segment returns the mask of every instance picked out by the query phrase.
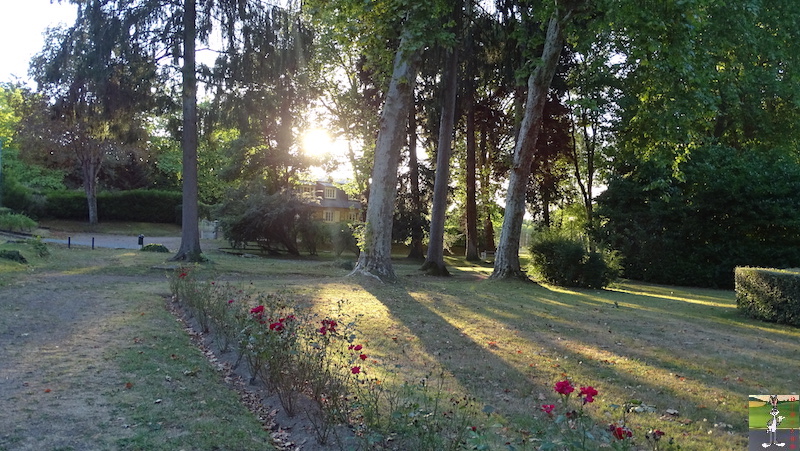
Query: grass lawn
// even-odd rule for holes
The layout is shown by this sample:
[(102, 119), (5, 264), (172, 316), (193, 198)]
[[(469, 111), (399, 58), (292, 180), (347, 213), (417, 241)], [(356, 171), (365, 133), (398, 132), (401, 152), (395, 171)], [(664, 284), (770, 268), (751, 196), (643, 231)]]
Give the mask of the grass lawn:
[[(421, 276), (417, 264), (397, 258), (394, 268), (402, 280), (393, 286), (350, 277), (329, 255), (314, 259), (257, 258), (249, 259), (209, 251), (212, 262), (198, 267), (199, 277), (228, 282), (297, 299), (323, 314), (342, 313), (358, 317), (360, 340), (370, 352), (369, 372), (390, 384), (416, 381), (435, 374), (444, 374), (443, 390), (470, 397), (490, 414), (476, 417), (473, 424), (493, 448), (528, 438), (527, 449), (536, 449), (536, 432), (547, 418), (540, 410), (541, 404), (559, 404), (552, 385), (567, 376), (577, 386), (593, 385), (600, 393), (586, 411), (602, 425), (621, 420), (625, 403), (636, 400), (625, 418), (640, 446), (645, 447), (644, 434), (650, 429), (660, 429), (687, 450), (740, 450), (747, 446), (749, 394), (797, 394), (800, 329), (747, 319), (737, 312), (732, 291), (670, 287), (623, 281), (605, 290), (574, 290), (514, 281), (500, 282), (487, 280), (492, 267), (449, 258), (450, 279)], [(55, 250), (56, 254), (78, 258), (52, 258), (14, 269), (0, 264), (0, 285), (12, 278), (38, 271), (126, 276), (152, 276), (151, 265), (164, 261), (164, 255), (118, 250)], [(150, 377), (152, 363), (145, 364), (120, 353), (116, 359), (128, 374)], [(154, 309), (152, 293), (128, 293), (131, 304)], [(177, 354), (191, 354), (187, 340), (165, 344)], [(145, 334), (153, 334), (154, 323), (131, 323)], [(158, 289), (168, 291), (165, 278)], [(206, 404), (203, 409), (224, 408)], [(157, 328), (170, 327), (158, 322)]]

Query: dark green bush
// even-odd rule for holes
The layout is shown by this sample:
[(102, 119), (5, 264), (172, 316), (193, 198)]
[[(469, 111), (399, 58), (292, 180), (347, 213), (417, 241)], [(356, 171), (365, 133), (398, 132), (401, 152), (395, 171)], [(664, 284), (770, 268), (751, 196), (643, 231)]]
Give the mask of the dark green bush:
[(27, 264), (27, 261), (23, 255), (19, 251), (15, 250), (0, 250), (0, 259), (4, 259), (13, 261), (19, 263), (23, 264)]
[(736, 267), (735, 272), (735, 286), (737, 305), (738, 309), (746, 315), (750, 317), (767, 321), (800, 326), (800, 272), (783, 270), (745, 267)]
[(151, 243), (146, 245), (141, 248), (141, 251), (146, 252), (164, 253), (168, 253), (170, 252), (168, 248), (161, 244)]
[(603, 288), (617, 278), (618, 271), (612, 255), (589, 250), (582, 240), (563, 236), (555, 232), (539, 232), (532, 240), (529, 248), (531, 255), (531, 269), (539, 278), (548, 283), (561, 286), (592, 288)]
[[(116, 192), (102, 192), (98, 194), (98, 220), (103, 221), (126, 221), (168, 223), (180, 223), (181, 213), (182, 194), (177, 192), (150, 190), (133, 190)], [(85, 193), (78, 191), (60, 191), (47, 193), (46, 216), (59, 219), (84, 220), (88, 219), (88, 207)]]
[[(294, 255), (299, 255), (298, 238), (304, 231), (309, 231), (312, 214), (312, 208), (300, 199), (287, 193), (269, 193), (262, 184), (252, 183), (227, 192), (225, 197), (217, 212), (220, 218), (220, 226), (224, 236), (234, 248), (243, 248), (249, 243), (255, 243), (266, 252), (273, 254), (284, 252)], [(309, 236), (309, 240), (316, 244), (317, 237)]]
[(624, 277), (653, 283), (730, 288), (734, 287), (734, 268), (738, 266), (767, 267), (800, 267), (800, 166), (794, 154), (786, 154), (779, 150), (739, 150), (717, 146), (708, 146), (696, 149), (676, 167), (660, 165), (657, 161), (640, 161), (608, 181), (608, 189), (598, 196), (596, 212), (601, 224), (596, 238), (621, 254), (625, 259)]

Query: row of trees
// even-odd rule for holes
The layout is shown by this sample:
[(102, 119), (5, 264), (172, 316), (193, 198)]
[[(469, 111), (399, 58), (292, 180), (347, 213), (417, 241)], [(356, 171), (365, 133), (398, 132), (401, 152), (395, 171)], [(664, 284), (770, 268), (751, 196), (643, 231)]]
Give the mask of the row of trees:
[[(354, 271), (393, 281), (390, 247), (397, 238), (408, 240), (413, 256), (421, 257), (426, 236), (428, 245), (423, 268), (434, 274), (447, 274), (443, 256), (449, 229), (464, 231), (467, 259), (478, 259), (480, 250), (497, 250), (493, 278), (526, 277), (518, 256), (526, 212), (545, 228), (557, 225), (553, 212), (572, 218), (591, 239), (617, 247), (628, 261), (629, 275), (672, 274), (681, 281), (678, 271), (662, 271), (659, 256), (700, 262), (683, 272), (706, 274), (690, 283), (719, 283), (724, 277), (708, 277), (709, 268), (723, 274), (730, 265), (748, 263), (751, 254), (732, 242), (786, 244), (800, 223), (791, 209), (798, 157), (798, 62), (790, 47), (797, 34), (798, 11), (766, 1), (689, 0), (669, 2), (558, 0), (447, 0), (304, 1), (301, 7), (243, 0), (166, 2), (138, 0), (78, 0), (78, 21), (69, 29), (52, 31), (47, 46), (31, 65), (39, 90), (20, 103), (16, 143), (31, 162), (52, 164), (61, 155), (78, 162), (88, 199), (93, 199), (103, 162), (111, 155), (131, 155), (131, 162), (148, 162), (173, 182), (179, 179), (184, 191), (184, 241), (177, 258), (199, 259), (196, 200), (221, 201), (224, 189), (257, 183), (270, 195), (289, 189), (312, 162), (300, 150), (298, 134), (314, 120), (351, 145), (345, 158), (354, 170), (351, 192), (367, 201), (362, 253)], [(746, 210), (780, 198), (744, 226), (719, 231), (736, 210), (714, 202), (733, 198)], [(785, 188), (745, 190), (767, 167), (780, 168), (789, 179)], [(216, 52), (217, 60), (196, 66), (197, 43)], [(774, 264), (800, 264), (792, 252)], [(197, 106), (197, 80), (206, 100)], [(182, 142), (182, 158), (176, 158), (174, 142)], [(597, 199), (596, 190), (601, 183), (609, 188)], [(784, 241), (775, 239), (775, 227), (783, 231)], [(757, 264), (769, 264), (768, 250)], [(699, 258), (705, 251), (721, 258)], [(420, 146), (431, 158), (419, 158)]]

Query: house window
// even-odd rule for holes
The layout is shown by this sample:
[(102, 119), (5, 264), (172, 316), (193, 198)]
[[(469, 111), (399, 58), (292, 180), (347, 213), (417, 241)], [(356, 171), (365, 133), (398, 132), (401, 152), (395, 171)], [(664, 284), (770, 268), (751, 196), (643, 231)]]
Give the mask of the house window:
[(334, 212), (331, 210), (325, 210), (323, 216), (323, 220), (326, 222), (334, 222)]
[(357, 222), (359, 219), (359, 212), (357, 211), (350, 211), (348, 214), (348, 222)]
[(336, 188), (332, 187), (325, 187), (324, 190), (324, 198), (327, 199), (335, 199), (336, 197)]

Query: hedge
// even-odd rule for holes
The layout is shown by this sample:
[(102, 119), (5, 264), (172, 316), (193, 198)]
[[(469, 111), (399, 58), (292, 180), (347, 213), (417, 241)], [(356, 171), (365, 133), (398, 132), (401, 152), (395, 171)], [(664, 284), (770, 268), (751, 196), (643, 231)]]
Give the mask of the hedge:
[[(98, 211), (98, 220), (103, 221), (127, 221), (169, 223), (180, 223), (181, 213), (182, 194), (178, 192), (151, 190), (131, 190), (116, 192), (102, 192), (97, 195)], [(88, 219), (88, 208), (85, 193), (77, 191), (60, 191), (48, 193), (46, 202), (45, 216), (59, 219), (84, 220)]]
[(800, 326), (800, 272), (789, 270), (743, 267), (736, 267), (735, 272), (735, 286), (737, 306), (740, 311), (753, 318), (796, 326)]

